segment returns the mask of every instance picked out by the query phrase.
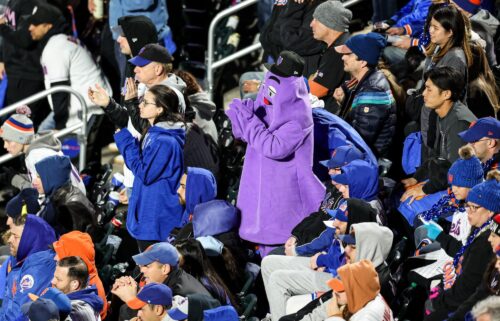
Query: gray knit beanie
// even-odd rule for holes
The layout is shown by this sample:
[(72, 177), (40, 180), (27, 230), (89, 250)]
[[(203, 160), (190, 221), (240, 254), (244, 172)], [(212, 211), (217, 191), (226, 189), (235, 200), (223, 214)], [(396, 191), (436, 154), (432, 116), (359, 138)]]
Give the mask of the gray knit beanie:
[(313, 18), (314, 18), (327, 27), (334, 30), (341, 32), (348, 32), (349, 24), (352, 18), (352, 13), (349, 9), (345, 8), (341, 2), (337, 0), (329, 0), (319, 5), (315, 10), (313, 14)]
[(29, 117), (31, 113), (31, 111), (28, 106), (23, 106), (16, 109), (16, 113), (9, 117), (0, 128), (0, 137), (5, 140), (12, 141), (25, 145), (30, 143), (34, 135), (34, 130), (33, 123)]

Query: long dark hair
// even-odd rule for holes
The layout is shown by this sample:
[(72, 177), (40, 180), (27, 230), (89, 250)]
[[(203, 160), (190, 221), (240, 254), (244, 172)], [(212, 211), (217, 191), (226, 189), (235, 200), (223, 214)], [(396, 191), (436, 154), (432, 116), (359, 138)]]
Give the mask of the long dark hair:
[(222, 304), (226, 304), (228, 298), (233, 306), (237, 307), (235, 299), (210, 262), (200, 242), (195, 239), (187, 239), (179, 242), (175, 245), (181, 256), (181, 262), (180, 266), (187, 272), (200, 281), (214, 297), (219, 300)]
[(462, 48), (465, 54), (467, 65), (469, 67), (472, 63), (472, 53), (469, 45), (470, 31), (470, 20), (462, 14), (455, 6), (449, 5), (438, 8), (434, 13), (432, 17), (435, 20), (447, 31), (452, 33), (450, 40), (441, 48), (437, 54), (433, 55), (437, 45), (431, 42), (426, 49), (427, 56), (433, 56), (433, 61), (437, 62), (447, 54), (449, 50), (455, 47)]
[(154, 85), (148, 90), (154, 97), (156, 106), (162, 108), (162, 112), (159, 116), (154, 119), (154, 124), (161, 122), (169, 122), (174, 123), (179, 122), (183, 122), (183, 116), (179, 112), (179, 99), (176, 93), (170, 88), (164, 85)]

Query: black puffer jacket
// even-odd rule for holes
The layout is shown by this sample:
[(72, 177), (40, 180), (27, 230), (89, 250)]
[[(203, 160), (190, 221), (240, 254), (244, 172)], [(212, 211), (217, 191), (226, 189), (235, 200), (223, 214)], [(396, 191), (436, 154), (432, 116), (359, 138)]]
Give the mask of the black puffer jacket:
[(396, 104), (388, 81), (383, 73), (377, 69), (371, 69), (367, 73), (358, 83), (353, 89), (352, 85), (352, 81), (344, 83), (342, 86), (346, 95), (341, 110), (340, 116), (344, 118), (362, 137), (378, 158), (388, 156), (395, 132), (397, 119), (396, 112)]
[(310, 25), (313, 19), (313, 13), (317, 6), (327, 0), (307, 0), (302, 3), (298, 3), (293, 0), (281, 0), (275, 2), (271, 17), (261, 33), (260, 41), (265, 51), (265, 55), (269, 55), (275, 60), (283, 49), (293, 51), (305, 59), (304, 72), (304, 76), (308, 76), (317, 71), (320, 56), (326, 45), (320, 41), (314, 39)]

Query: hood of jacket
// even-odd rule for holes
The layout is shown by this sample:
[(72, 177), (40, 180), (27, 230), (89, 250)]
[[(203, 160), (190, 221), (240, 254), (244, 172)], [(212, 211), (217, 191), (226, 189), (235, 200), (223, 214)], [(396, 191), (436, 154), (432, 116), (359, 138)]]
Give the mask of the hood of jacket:
[(189, 214), (193, 213), (195, 207), (199, 204), (207, 202), (212, 200), (216, 198), (217, 192), (217, 186), (215, 178), (211, 172), (207, 170), (202, 168), (192, 167), (187, 167), (186, 192), (185, 198), (186, 204), (186, 210)]
[(347, 206), (348, 215), (347, 213), (348, 223), (346, 231), (350, 231), (351, 225), (366, 222), (376, 222), (377, 218), (377, 211), (367, 202), (361, 199), (350, 198), (346, 200)]
[(483, 9), (481, 9), (469, 19), (482, 25), (488, 33), (490, 35), (493, 37), (496, 34), (498, 27), (500, 24), (499, 20), (488, 11)]
[(41, 131), (35, 135), (34, 139), (29, 146), (26, 153), (28, 155), (32, 150), (41, 148), (45, 148), (53, 150), (57, 152), (61, 151), (62, 145), (59, 139), (53, 136), (47, 134), (49, 134), (53, 132), (51, 131)]
[(70, 182), (71, 163), (68, 157), (64, 156), (54, 155), (55, 156), (50, 156), (36, 163), (35, 166), (37, 172), (41, 179), (43, 186), (44, 191), (46, 195), (51, 195), (58, 189), (66, 184)]
[(384, 263), (391, 249), (393, 240), (393, 232), (388, 228), (372, 222), (365, 222), (351, 225), (351, 229), (354, 229), (354, 233), (356, 237), (356, 262), (363, 260), (368, 260), (372, 262), (375, 267), (377, 267)]
[(143, 149), (148, 143), (148, 138), (152, 135), (167, 135), (172, 137), (180, 144), (184, 147), (186, 132), (184, 125), (185, 124), (179, 123), (160, 122), (152, 126), (148, 129), (148, 133), (143, 142)]
[(73, 305), (73, 301), (77, 300), (82, 301), (90, 305), (94, 310), (94, 311), (99, 312), (101, 311), (103, 307), (103, 303), (102, 299), (98, 296), (96, 287), (93, 285), (79, 291), (74, 292), (67, 294), (68, 298), (72, 301), (72, 305)]
[(124, 36), (127, 40), (131, 51), (131, 55), (134, 57), (139, 54), (140, 49), (142, 49), (145, 45), (150, 44), (154, 44), (158, 42), (158, 38), (156, 28), (155, 26), (149, 18), (143, 15), (134, 16), (130, 15), (131, 16), (123, 16), (118, 19), (118, 25), (122, 28)]
[(90, 236), (88, 233), (77, 231), (72, 231), (61, 236), (59, 240), (53, 243), (54, 250), (57, 254), (60, 259), (70, 256), (79, 256), (86, 263), (88, 270), (90, 278), (98, 274), (97, 273), (95, 262), (95, 254), (94, 245)]
[(166, 78), (161, 82), (158, 84), (164, 85), (170, 88), (175, 92), (178, 97), (179, 102), (178, 111), (180, 113), (184, 114), (186, 111), (186, 103), (184, 94), (183, 94), (185, 89), (187, 86), (185, 82), (179, 77), (176, 75), (171, 73), (170, 75), (169, 73), (167, 78)]
[(56, 240), (56, 235), (53, 229), (46, 221), (41, 218), (31, 214), (27, 214), (26, 221), (19, 245), (16, 257), (16, 262), (21, 262), (30, 255), (38, 252), (48, 250), (50, 245), (52, 245)]
[(220, 200), (213, 200), (208, 202), (203, 203), (196, 206), (193, 213), (193, 232), (195, 238), (205, 236), (213, 236), (228, 232), (237, 228), (238, 228), (240, 222), (239, 217), (238, 209), (234, 206), (226, 201)]
[(346, 264), (338, 269), (338, 274), (344, 286), (347, 297), (347, 301), (348, 309), (351, 314), (354, 314), (363, 308), (366, 304), (374, 299), (380, 293), (380, 285), (377, 271), (375, 269), (373, 263), (368, 260), (363, 260), (352, 264)]
[(200, 117), (205, 120), (212, 120), (216, 110), (216, 106), (214, 102), (210, 100), (207, 92), (202, 91), (188, 96), (188, 99), (192, 107), (196, 109)]
[(367, 201), (371, 201), (377, 197), (379, 186), (378, 173), (378, 169), (372, 165), (363, 160), (356, 160), (341, 168), (347, 179), (349, 188), (349, 197), (362, 199)]

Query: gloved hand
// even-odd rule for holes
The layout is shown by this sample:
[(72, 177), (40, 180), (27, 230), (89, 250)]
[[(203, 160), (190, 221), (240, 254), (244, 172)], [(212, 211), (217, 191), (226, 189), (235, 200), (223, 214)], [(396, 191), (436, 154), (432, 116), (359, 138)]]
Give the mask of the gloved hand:
[(426, 234), (428, 238), (434, 241), (436, 240), (436, 239), (443, 230), (438, 224), (433, 221), (427, 222), (429, 221), (425, 221), (423, 225), (416, 229), (425, 230), (426, 232)]

